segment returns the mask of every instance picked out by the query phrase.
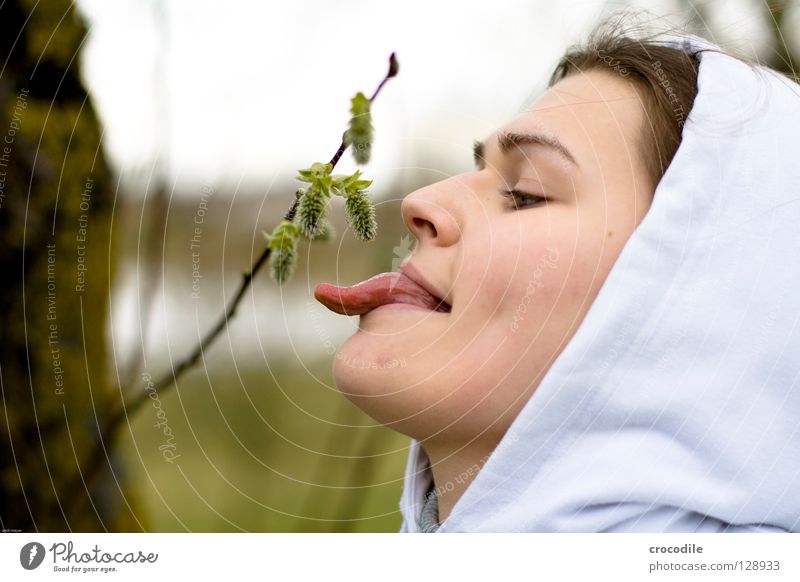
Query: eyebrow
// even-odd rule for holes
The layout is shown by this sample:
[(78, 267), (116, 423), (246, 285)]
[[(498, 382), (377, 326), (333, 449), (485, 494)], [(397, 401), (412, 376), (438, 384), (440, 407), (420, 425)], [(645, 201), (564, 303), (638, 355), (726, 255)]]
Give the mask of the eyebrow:
[[(498, 134), (497, 141), (502, 155), (506, 155), (515, 148), (525, 145), (541, 145), (550, 148), (567, 161), (573, 165), (578, 166), (578, 164), (571, 152), (555, 137), (551, 135), (540, 133), (528, 133), (502, 132)], [(485, 143), (475, 139), (473, 147), (473, 155), (476, 166), (480, 169), (484, 169), (484, 161)]]

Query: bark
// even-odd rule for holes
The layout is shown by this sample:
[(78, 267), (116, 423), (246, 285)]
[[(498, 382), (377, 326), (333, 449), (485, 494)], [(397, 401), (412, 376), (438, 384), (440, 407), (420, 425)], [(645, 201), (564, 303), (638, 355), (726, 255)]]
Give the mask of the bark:
[(139, 528), (121, 477), (108, 461), (91, 490), (83, 485), (80, 469), (98, 438), (97, 425), (118, 398), (109, 368), (107, 317), (114, 262), (110, 237), (113, 185), (101, 147), (101, 127), (80, 80), (79, 53), (87, 30), (71, 1), (7, 0), (0, 5), (0, 58), (5, 64), (0, 80), (0, 261), (4, 282), (0, 287), (0, 383), (4, 410), (0, 417), (0, 525), (4, 530), (39, 531), (119, 531)]

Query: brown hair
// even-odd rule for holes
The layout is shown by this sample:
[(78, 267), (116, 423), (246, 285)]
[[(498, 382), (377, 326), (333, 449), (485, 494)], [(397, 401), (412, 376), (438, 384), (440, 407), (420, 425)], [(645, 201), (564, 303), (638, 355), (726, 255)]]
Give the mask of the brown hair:
[(659, 182), (675, 154), (681, 141), (683, 125), (697, 94), (698, 52), (690, 48), (674, 48), (656, 39), (657, 34), (637, 38), (626, 31), (623, 24), (624, 17), (617, 16), (598, 25), (584, 43), (570, 47), (559, 61), (549, 80), (548, 88), (571, 74), (593, 70), (606, 70), (634, 83), (642, 96), (645, 115), (641, 137), (641, 150), (645, 166), (654, 186)]

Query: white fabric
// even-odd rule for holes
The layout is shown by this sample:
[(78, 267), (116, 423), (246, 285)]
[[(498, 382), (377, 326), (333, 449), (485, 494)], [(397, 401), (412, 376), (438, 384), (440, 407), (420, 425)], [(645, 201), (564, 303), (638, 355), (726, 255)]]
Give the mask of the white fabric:
[(430, 488), (433, 479), (429, 460), (425, 452), (416, 440), (412, 439), (404, 480), (404, 487), (400, 503), (401, 513), (404, 517), (400, 533), (420, 533), (418, 525), (424, 502), (424, 497)]
[[(700, 55), (698, 94), (683, 130), (682, 143), (656, 191), (651, 209), (628, 241), (579, 328), (438, 532), (526, 531), (531, 532), (638, 532), (800, 531), (800, 201), (800, 86), (761, 67), (757, 71), (727, 55), (706, 51)], [(401, 507), (404, 531), (412, 533), (431, 475), (424, 450), (412, 439)], [(687, 37), (695, 47), (709, 44), (698, 37)]]

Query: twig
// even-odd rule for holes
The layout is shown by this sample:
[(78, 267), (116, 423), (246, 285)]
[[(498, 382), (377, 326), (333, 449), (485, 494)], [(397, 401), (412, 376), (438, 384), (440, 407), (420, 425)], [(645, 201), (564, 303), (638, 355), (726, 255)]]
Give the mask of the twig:
[[(151, 392), (160, 393), (174, 385), (179, 377), (196, 364), (206, 350), (210, 347), (227, 325), (229, 320), (234, 316), (241, 301), (254, 278), (266, 263), (270, 255), (271, 250), (267, 244), (248, 272), (244, 273), (237, 292), (222, 315), (215, 324), (200, 340), (191, 353), (169, 372), (165, 374), (147, 391), (143, 390), (132, 400), (128, 402), (123, 401), (105, 419), (101, 426), (98, 419), (99, 438), (85, 466), (85, 470), (81, 472), (79, 467), (79, 474), (69, 491), (77, 493), (85, 487), (89, 490), (104, 466), (104, 461), (109, 459), (108, 451), (113, 447), (117, 430), (127, 418), (135, 413), (149, 398)], [(395, 56), (394, 52), (390, 56), (390, 68), (370, 98), (370, 103), (375, 99), (388, 79), (394, 76), (397, 70)], [(347, 148), (343, 134), (342, 142), (330, 162), (334, 168)], [(284, 216), (284, 220), (293, 220), (298, 204), (296, 197), (290, 208)], [(83, 495), (76, 495), (75, 499), (81, 499)]]

